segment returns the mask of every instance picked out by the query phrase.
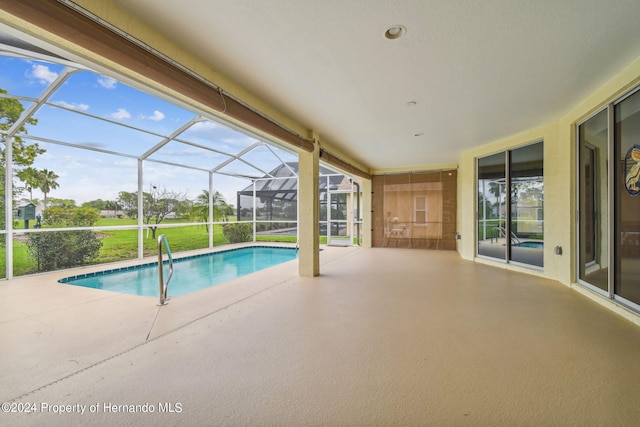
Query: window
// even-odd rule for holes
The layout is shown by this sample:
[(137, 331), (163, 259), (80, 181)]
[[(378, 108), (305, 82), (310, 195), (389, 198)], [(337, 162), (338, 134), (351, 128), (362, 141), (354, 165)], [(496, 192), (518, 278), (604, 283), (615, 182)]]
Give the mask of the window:
[(427, 203), (426, 196), (416, 196), (414, 200), (414, 224), (417, 226), (426, 226), (427, 222)]

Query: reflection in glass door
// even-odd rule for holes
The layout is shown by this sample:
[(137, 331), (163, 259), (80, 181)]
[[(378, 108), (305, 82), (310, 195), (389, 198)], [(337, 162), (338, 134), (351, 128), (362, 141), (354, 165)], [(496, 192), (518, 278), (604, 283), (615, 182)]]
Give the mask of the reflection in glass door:
[(477, 168), (478, 184), (477, 217), (477, 255), (539, 267), (543, 267), (544, 255), (544, 143), (539, 142), (509, 151), (478, 159)]
[(506, 153), (500, 153), (478, 159), (477, 171), (478, 176), (477, 227), (478, 232), (477, 245), (477, 253), (480, 255), (505, 260), (507, 247), (506, 243), (507, 229), (506, 220), (507, 216), (506, 207)]
[(596, 150), (592, 147), (586, 145), (582, 147), (581, 168), (584, 192), (581, 202), (581, 214), (584, 218), (583, 223), (584, 225), (582, 237), (581, 258), (584, 270), (593, 265), (596, 261), (595, 248), (598, 244), (597, 240), (596, 230), (598, 226), (597, 212), (595, 208), (595, 200), (597, 196), (595, 193), (596, 169)]
[(596, 287), (608, 296), (640, 311), (640, 91), (635, 91), (578, 126), (578, 280), (582, 283)]
[(578, 279), (607, 293), (609, 288), (609, 262), (608, 243), (609, 239), (607, 215), (608, 193), (608, 115), (606, 109), (588, 120), (578, 127), (579, 185), (578, 204), (579, 208), (578, 253)]
[(614, 134), (615, 144), (615, 162), (614, 166), (615, 176), (615, 221), (614, 225), (615, 235), (615, 296), (640, 306), (640, 92), (636, 92), (616, 105), (614, 110), (615, 130)]
[(544, 200), (543, 143), (541, 142), (510, 151), (509, 171), (510, 193), (510, 261), (522, 263), (539, 267), (543, 267), (544, 241), (544, 214), (543, 204)]

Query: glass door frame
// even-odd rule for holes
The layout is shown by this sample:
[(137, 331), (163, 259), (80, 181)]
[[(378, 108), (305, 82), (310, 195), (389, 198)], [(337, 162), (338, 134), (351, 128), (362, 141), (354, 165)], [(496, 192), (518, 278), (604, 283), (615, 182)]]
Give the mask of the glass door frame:
[[(613, 300), (640, 313), (640, 301), (633, 302), (616, 293), (616, 286), (622, 278), (622, 271), (618, 274), (619, 262), (621, 262), (623, 254), (621, 245), (619, 241), (620, 237), (620, 233), (616, 225), (618, 214), (622, 215), (622, 211), (616, 209), (621, 209), (620, 202), (622, 195), (620, 190), (620, 194), (612, 192), (612, 200), (610, 206), (612, 210), (611, 225), (612, 232), (610, 237), (613, 248), (611, 262), (613, 267), (610, 279), (610, 290)], [(634, 87), (623, 95), (612, 102), (609, 106), (611, 128), (609, 137), (611, 158), (616, 160), (614, 165), (609, 165), (609, 169), (616, 179), (619, 177), (618, 170), (621, 166), (620, 159), (616, 157), (618, 153), (617, 152), (616, 136), (614, 126), (616, 125), (615, 118), (615, 108), (624, 101), (640, 92), (640, 85)], [(617, 182), (611, 182), (612, 187), (619, 190), (620, 186)]]
[[(585, 258), (581, 261), (586, 267), (594, 265), (598, 262), (597, 248), (599, 247), (601, 239), (598, 232), (601, 226), (601, 220), (595, 214), (598, 201), (598, 187), (596, 184), (601, 168), (600, 162), (598, 160), (598, 148), (590, 143), (586, 143), (578, 148), (582, 151), (583, 147), (588, 153), (591, 167), (589, 179), (591, 184), (591, 188), (584, 188), (584, 194), (585, 204), (589, 201), (588, 206), (585, 205), (585, 210), (591, 215), (590, 220), (590, 231), (588, 237), (585, 229), (585, 244), (589, 240), (589, 245), (592, 250), (584, 252)], [(586, 152), (584, 153), (579, 153), (580, 159), (584, 159)], [(583, 235), (582, 230), (580, 230), (580, 238)], [(579, 195), (583, 195), (582, 190)], [(580, 208), (582, 206), (580, 199)]]
[[(575, 260), (575, 281), (593, 291), (614, 300), (614, 270), (613, 265), (614, 259), (615, 237), (612, 205), (615, 188), (615, 172), (610, 160), (615, 158), (615, 147), (613, 143), (614, 121), (614, 115), (613, 102), (602, 108), (597, 110), (575, 125), (575, 137), (576, 141), (575, 160), (576, 181), (575, 192), (575, 239), (576, 243)], [(580, 248), (581, 243), (580, 202), (581, 198), (580, 191), (581, 178), (580, 159), (581, 155), (580, 142), (580, 126), (584, 124), (599, 114), (604, 111), (607, 111), (607, 165), (598, 165), (599, 168), (607, 167), (607, 195), (606, 208), (607, 253), (601, 256), (607, 258), (608, 267), (607, 278), (607, 289), (606, 291), (580, 278), (581, 249)]]
[[(512, 203), (512, 165), (513, 167), (512, 155), (514, 151), (540, 144), (544, 153), (544, 139), (539, 139), (505, 149), (497, 152), (479, 156), (475, 160), (475, 191), (476, 195), (475, 208), (475, 257), (501, 263), (509, 264), (535, 270), (544, 271), (544, 250), (542, 249), (543, 265), (537, 265), (533, 263), (528, 263), (512, 259), (512, 246), (514, 238), (512, 222), (512, 212), (513, 208)], [(504, 258), (493, 257), (490, 255), (480, 253), (479, 246), (479, 232), (480, 212), (479, 199), (478, 195), (480, 190), (479, 186), (480, 160), (497, 155), (504, 154), (504, 158), (505, 214), (503, 232), (505, 241)], [(544, 189), (544, 154), (542, 158), (543, 165), (542, 180)], [(543, 204), (543, 218), (544, 216), (544, 202)], [(542, 241), (544, 242), (544, 231)]]
[[(640, 84), (575, 124), (575, 180), (575, 236), (576, 250), (574, 255), (575, 265), (574, 271), (576, 283), (626, 307), (636, 312), (640, 312), (640, 305), (616, 294), (616, 258), (620, 255), (618, 246), (615, 221), (617, 190), (616, 174), (618, 170), (615, 137), (615, 107), (626, 99), (640, 91)], [(606, 109), (608, 126), (607, 135), (607, 151), (608, 155), (607, 164), (607, 231), (608, 248), (607, 252), (608, 262), (608, 292), (580, 279), (580, 204), (580, 151), (579, 126), (583, 124)]]
[[(504, 217), (500, 216), (502, 207), (500, 204), (498, 207), (499, 218), (498, 225), (504, 220), (505, 240), (510, 234), (510, 209), (507, 194), (509, 190), (509, 167), (508, 169), (509, 159), (508, 150), (480, 156), (475, 159), (476, 172), (475, 175), (476, 213), (475, 228), (476, 228), (475, 256), (480, 258), (502, 263), (508, 263), (510, 255), (509, 248), (510, 245), (505, 244), (503, 255), (501, 258), (479, 253), (479, 233), (478, 235), (480, 216), (480, 209), (486, 212), (485, 206), (480, 207), (478, 197), (480, 190), (479, 182), (480, 164), (481, 159), (502, 154), (504, 161), (504, 178), (502, 183), (498, 183), (500, 196), (501, 198), (503, 193), (500, 188), (504, 187), (505, 207)], [(486, 229), (486, 218), (484, 218), (484, 226)], [(483, 233), (483, 238), (484, 236), (486, 241), (486, 233)], [(500, 238), (496, 235), (496, 239)]]

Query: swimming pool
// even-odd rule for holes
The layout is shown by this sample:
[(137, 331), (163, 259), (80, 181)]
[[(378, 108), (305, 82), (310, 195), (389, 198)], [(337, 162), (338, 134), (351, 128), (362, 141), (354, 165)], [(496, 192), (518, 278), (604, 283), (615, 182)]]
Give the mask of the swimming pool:
[(539, 241), (525, 241), (520, 243), (512, 244), (512, 247), (521, 247), (528, 248), (543, 249), (544, 245), (544, 243)]
[[(296, 248), (271, 247), (267, 246), (251, 246), (174, 259), (174, 272), (168, 287), (168, 296), (182, 295), (222, 283), (238, 277), (242, 276), (298, 258)], [(158, 262), (68, 277), (59, 280), (60, 283), (144, 296), (158, 296)], [(166, 277), (167, 264), (165, 260), (164, 268)]]

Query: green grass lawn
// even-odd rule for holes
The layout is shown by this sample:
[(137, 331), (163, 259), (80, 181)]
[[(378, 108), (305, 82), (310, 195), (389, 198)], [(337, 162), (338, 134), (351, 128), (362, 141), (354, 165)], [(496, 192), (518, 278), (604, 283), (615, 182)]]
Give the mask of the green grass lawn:
[[(157, 254), (157, 237), (162, 234), (166, 236), (172, 252), (179, 252), (197, 249), (207, 248), (209, 244), (209, 238), (207, 230), (203, 224), (198, 226), (191, 226), (157, 229), (155, 238), (150, 230), (145, 230), (143, 235), (145, 256)], [(95, 262), (111, 262), (120, 260), (133, 259), (137, 258), (138, 230), (105, 230), (101, 232), (103, 245), (101, 249), (99, 259)], [(97, 225), (111, 226), (116, 225), (135, 225), (135, 220), (102, 219)], [(214, 246), (222, 245), (227, 243), (220, 225), (214, 225)], [(187, 222), (179, 220), (168, 220), (163, 224), (173, 224)]]

